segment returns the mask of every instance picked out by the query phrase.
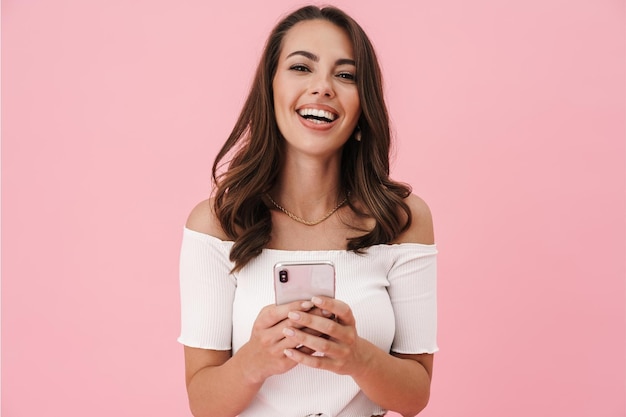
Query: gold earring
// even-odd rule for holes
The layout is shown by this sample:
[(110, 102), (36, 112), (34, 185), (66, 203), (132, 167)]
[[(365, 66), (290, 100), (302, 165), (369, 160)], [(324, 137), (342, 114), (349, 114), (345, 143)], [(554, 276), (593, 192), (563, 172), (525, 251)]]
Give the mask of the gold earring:
[(357, 126), (355, 133), (354, 132), (354, 137), (356, 141), (360, 142), (362, 138), (361, 133), (361, 131), (359, 127)]

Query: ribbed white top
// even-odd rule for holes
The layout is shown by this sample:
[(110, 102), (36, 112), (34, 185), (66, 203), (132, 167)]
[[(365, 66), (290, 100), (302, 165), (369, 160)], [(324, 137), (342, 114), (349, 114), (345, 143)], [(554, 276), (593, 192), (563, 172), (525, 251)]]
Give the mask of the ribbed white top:
[[(276, 262), (290, 261), (331, 260), (336, 266), (336, 297), (350, 305), (356, 320), (357, 333), (383, 350), (401, 353), (433, 353), (438, 350), (436, 339), (437, 316), (436, 295), (436, 245), (411, 244), (377, 245), (369, 248), (363, 256), (344, 250), (310, 251), (291, 251), (266, 249), (239, 272), (230, 273), (233, 266), (228, 257), (233, 243), (184, 228), (180, 262), (181, 315), (181, 334), (177, 341), (188, 346), (208, 349), (236, 351), (249, 340), (253, 323), (262, 307), (274, 303), (273, 278), (273, 267)], [(361, 417), (382, 414), (386, 411), (368, 399), (350, 377), (298, 365), (287, 373), (268, 378), (255, 399), (240, 417), (304, 417), (311, 414), (323, 413), (330, 417)]]

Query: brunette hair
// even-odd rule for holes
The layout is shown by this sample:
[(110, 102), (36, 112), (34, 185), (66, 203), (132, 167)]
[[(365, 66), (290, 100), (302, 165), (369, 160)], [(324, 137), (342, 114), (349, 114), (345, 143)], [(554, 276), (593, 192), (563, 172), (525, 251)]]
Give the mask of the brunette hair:
[(214, 210), (223, 230), (229, 238), (235, 240), (229, 256), (237, 271), (259, 254), (269, 241), (272, 227), (270, 210), (264, 196), (274, 186), (280, 169), (283, 139), (275, 119), (272, 82), (276, 71), (284, 37), (289, 30), (299, 22), (318, 19), (330, 21), (346, 31), (352, 43), (356, 68), (356, 82), (362, 111), (358, 123), (361, 133), (361, 141), (350, 140), (344, 145), (342, 153), (341, 186), (348, 197), (348, 204), (355, 213), (375, 219), (376, 223), (372, 230), (363, 230), (363, 235), (348, 239), (346, 249), (360, 252), (371, 245), (389, 243), (410, 226), (412, 213), (404, 200), (412, 191), (408, 185), (391, 180), (389, 176), (389, 158), (391, 141), (388, 114), (383, 95), (381, 71), (372, 44), (359, 24), (342, 11), (334, 7), (307, 6), (294, 11), (278, 23), (269, 36), (253, 81), (250, 92), (232, 132), (216, 157), (211, 171), (215, 186)]

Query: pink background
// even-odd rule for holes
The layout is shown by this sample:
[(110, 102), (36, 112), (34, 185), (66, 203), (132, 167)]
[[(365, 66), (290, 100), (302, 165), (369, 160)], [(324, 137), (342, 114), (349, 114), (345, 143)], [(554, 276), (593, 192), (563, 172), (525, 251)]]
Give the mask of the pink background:
[[(352, 14), (367, 30), (380, 54), (398, 148), (393, 167), (395, 178), (411, 183), (434, 211), (440, 255), (440, 335), (431, 402), (423, 417), (625, 416), (626, 289), (625, 6), (618, 0), (450, 0), (365, 2), (361, 0), (338, 0), (334, 3)], [(179, 327), (177, 262), (182, 228), (191, 206), (208, 195), (210, 163), (233, 124), (247, 90), (266, 35), (281, 14), (302, 4), (284, 0), (237, 2), (126, 0), (3, 0), (2, 15), (2, 416), (127, 416), (189, 416), (184, 386), (182, 348), (176, 341)]]

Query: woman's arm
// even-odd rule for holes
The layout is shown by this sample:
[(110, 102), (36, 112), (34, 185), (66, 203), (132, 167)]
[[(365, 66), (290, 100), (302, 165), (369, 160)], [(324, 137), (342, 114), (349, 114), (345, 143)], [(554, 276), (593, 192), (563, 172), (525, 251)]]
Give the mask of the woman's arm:
[(222, 351), (202, 349), (184, 346), (186, 383), (190, 409), (194, 417), (209, 416), (234, 416), (241, 412), (249, 404), (262, 384), (246, 383), (236, 359), (231, 359), (231, 351)]
[[(339, 374), (350, 375), (372, 401), (383, 407), (400, 413), (404, 416), (415, 416), (428, 404), (434, 356), (430, 354), (401, 354), (385, 352), (366, 340), (358, 336), (353, 315), (349, 306), (341, 301), (322, 297), (313, 300), (317, 307), (335, 314), (339, 318), (336, 322), (304, 313), (292, 312), (288, 316), (292, 321), (330, 336), (328, 340), (291, 328), (285, 330), (285, 335), (310, 348), (325, 355), (306, 356), (294, 349), (285, 350), (285, 354), (293, 360), (310, 367), (326, 369)], [(395, 243), (410, 243), (431, 244), (435, 242), (430, 212), (424, 201), (412, 195), (407, 201), (412, 210), (413, 220), (411, 227), (397, 239)]]
[[(236, 354), (231, 356), (231, 352), (193, 348), (185, 346), (185, 368), (187, 388), (191, 412), (196, 417), (225, 417), (236, 416), (248, 406), (265, 381), (270, 376), (287, 372), (297, 364), (284, 355), (284, 349), (295, 349), (299, 342), (285, 338), (283, 328), (288, 327), (298, 329), (298, 331), (307, 332), (299, 324), (287, 319), (288, 311), (297, 311), (302, 314), (311, 309), (313, 303), (297, 301), (280, 306), (270, 305), (262, 309), (254, 323), (250, 340), (240, 348)], [(311, 311), (312, 316), (317, 315)]]
[(363, 368), (363, 373), (353, 377), (367, 396), (373, 401), (385, 408), (395, 411), (406, 417), (414, 416), (424, 409), (428, 403), (430, 395), (430, 388), (434, 355), (430, 354), (410, 355), (393, 353), (389, 355), (372, 345), (371, 356)]
[(294, 327), (288, 327), (283, 331), (286, 337), (293, 340), (292, 344), (301, 344), (324, 355), (307, 355), (293, 348), (286, 349), (283, 354), (295, 362), (311, 367), (322, 369), (344, 375), (350, 375), (372, 401), (383, 407), (400, 413), (404, 416), (416, 416), (428, 403), (432, 370), (433, 354), (409, 355), (389, 354), (356, 334), (355, 321), (349, 306), (341, 301), (323, 297), (314, 297), (313, 301), (315, 305), (336, 315), (336, 321), (308, 313), (291, 311), (288, 317), (299, 326), (304, 326), (328, 335), (328, 339), (309, 334)]
[[(186, 380), (190, 407), (194, 416), (235, 416), (247, 407), (267, 377), (287, 371), (297, 365), (282, 354), (285, 348), (295, 347), (292, 342), (285, 339), (282, 330), (285, 326), (300, 327), (286, 318), (289, 310), (304, 311), (314, 307), (311, 303), (296, 302), (280, 306), (271, 305), (262, 309), (255, 320), (249, 341), (232, 356), (230, 350), (216, 350), (196, 348), (185, 346), (185, 358)], [(225, 256), (216, 252), (210, 256), (216, 256), (215, 260), (208, 261), (195, 258), (193, 250), (180, 257), (188, 268), (183, 268), (185, 276), (185, 288), (183, 301), (187, 306), (187, 315), (198, 314), (208, 314), (214, 317), (221, 311), (194, 312), (194, 306), (205, 306), (208, 302), (213, 308), (225, 308), (229, 303), (219, 307), (220, 300), (196, 299), (204, 294), (226, 297), (230, 295), (224, 291), (206, 291), (224, 274), (224, 280), (229, 273), (229, 266), (218, 267), (218, 256)], [(199, 204), (190, 214), (186, 227), (192, 230), (226, 240), (212, 209), (212, 202), (208, 200)], [(211, 326), (220, 326), (230, 322), (232, 317), (228, 316), (223, 321), (217, 320), (211, 322)], [(183, 338), (191, 344), (198, 343), (194, 338)], [(198, 266), (197, 262), (211, 266), (211, 270)], [(207, 249), (203, 247), (194, 251), (203, 252)], [(193, 321), (193, 317), (186, 318)]]

